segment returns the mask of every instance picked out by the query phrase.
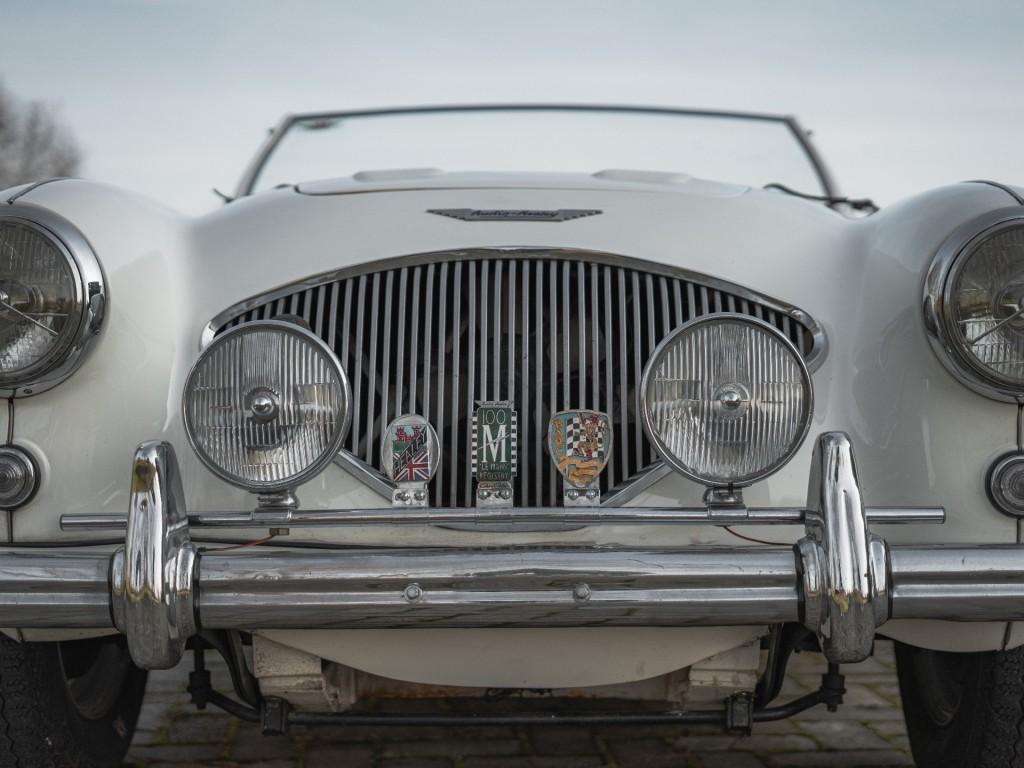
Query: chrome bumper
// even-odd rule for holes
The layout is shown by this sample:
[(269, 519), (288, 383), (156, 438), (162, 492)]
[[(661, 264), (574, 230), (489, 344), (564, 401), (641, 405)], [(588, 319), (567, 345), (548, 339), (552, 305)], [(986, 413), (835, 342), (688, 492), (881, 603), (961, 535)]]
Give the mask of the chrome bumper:
[[(200, 552), (190, 540), (190, 526), (267, 525), (269, 521), (246, 514), (187, 515), (174, 452), (168, 443), (143, 443), (135, 455), (125, 546), (112, 555), (0, 552), (0, 626), (24, 628), (115, 627), (126, 635), (133, 658), (143, 668), (166, 668), (179, 662), (188, 638), (202, 629), (633, 626), (735, 625), (801, 622), (815, 632), (829, 661), (854, 662), (868, 656), (876, 629), (891, 618), (1024, 621), (1024, 546), (891, 546), (869, 530), (869, 521), (933, 522), (941, 520), (942, 510), (866, 509), (862, 502), (849, 440), (843, 433), (825, 433), (817, 439), (807, 509), (729, 511), (649, 509), (515, 510), (516, 519), (550, 518), (563, 512), (589, 522), (682, 523), (803, 522), (807, 533), (794, 547), (758, 546), (661, 549), (583, 548), (415, 549), (309, 551), (249, 550)], [(411, 519), (421, 523), (480, 515), (470, 510), (340, 510), (291, 514), (290, 525), (390, 524)], [(67, 528), (117, 525), (119, 520), (92, 516), (62, 520)]]

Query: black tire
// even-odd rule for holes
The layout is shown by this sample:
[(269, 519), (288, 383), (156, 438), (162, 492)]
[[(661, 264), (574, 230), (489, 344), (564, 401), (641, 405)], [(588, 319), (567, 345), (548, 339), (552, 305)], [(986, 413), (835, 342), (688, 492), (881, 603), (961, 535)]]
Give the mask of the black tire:
[(896, 643), (896, 661), (905, 719), (915, 763), (922, 768), (1024, 768), (1024, 648), (1001, 652), (954, 653), (931, 651)]
[(133, 666), (121, 636), (60, 643), (20, 643), (0, 634), (0, 768), (106, 768), (120, 764), (132, 740), (145, 689), (147, 673)]

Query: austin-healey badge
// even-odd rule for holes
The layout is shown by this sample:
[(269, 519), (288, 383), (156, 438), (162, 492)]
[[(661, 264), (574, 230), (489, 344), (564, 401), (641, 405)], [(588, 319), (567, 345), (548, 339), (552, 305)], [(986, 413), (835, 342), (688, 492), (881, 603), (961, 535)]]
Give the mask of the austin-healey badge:
[(397, 417), (387, 426), (381, 452), (382, 469), (385, 475), (395, 483), (392, 500), (394, 506), (427, 506), (427, 485), (437, 470), (440, 452), (437, 434), (429, 422), (422, 416), (410, 414)]
[(594, 505), (600, 503), (599, 476), (609, 460), (613, 430), (608, 415), (597, 411), (578, 409), (558, 412), (551, 417), (548, 428), (548, 446), (550, 455), (556, 467), (563, 477), (563, 503), (567, 505)]
[(510, 401), (478, 403), (473, 417), (472, 436), (472, 470), (477, 480), (476, 504), (484, 506), (512, 506), (512, 479), (517, 473), (517, 415)]

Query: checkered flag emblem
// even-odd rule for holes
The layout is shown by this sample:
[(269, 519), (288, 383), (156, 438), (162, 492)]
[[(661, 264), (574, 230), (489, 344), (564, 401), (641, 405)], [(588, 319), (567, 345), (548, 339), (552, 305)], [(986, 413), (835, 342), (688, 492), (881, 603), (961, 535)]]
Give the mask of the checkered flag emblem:
[(548, 446), (550, 455), (558, 470), (569, 484), (577, 488), (588, 488), (595, 482), (607, 463), (610, 453), (612, 433), (610, 419), (606, 413), (581, 409), (554, 413), (549, 421), (548, 434)]
[(568, 423), (566, 438), (567, 453), (589, 459), (597, 459), (603, 457), (605, 450), (605, 430), (601, 425), (598, 417), (580, 413)]

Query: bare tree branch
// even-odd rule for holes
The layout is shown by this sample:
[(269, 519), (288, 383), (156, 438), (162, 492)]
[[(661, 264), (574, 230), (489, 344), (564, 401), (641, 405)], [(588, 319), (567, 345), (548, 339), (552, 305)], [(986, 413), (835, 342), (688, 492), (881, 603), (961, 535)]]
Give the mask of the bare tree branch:
[(70, 131), (61, 123), (53, 107), (38, 101), (24, 102), (17, 99), (0, 82), (0, 189), (49, 177), (74, 175), (79, 169), (81, 158), (80, 150)]

